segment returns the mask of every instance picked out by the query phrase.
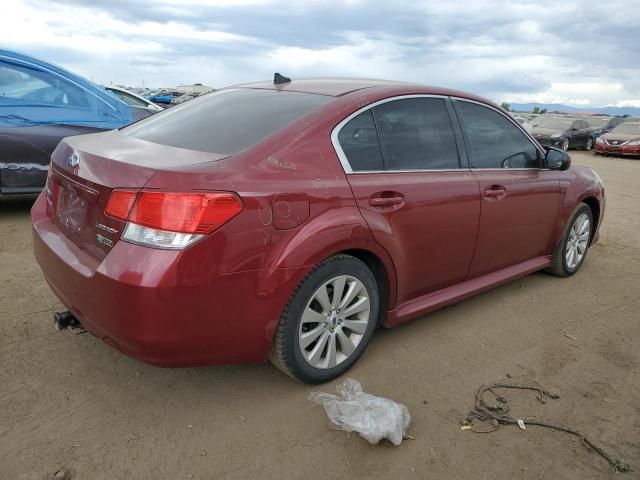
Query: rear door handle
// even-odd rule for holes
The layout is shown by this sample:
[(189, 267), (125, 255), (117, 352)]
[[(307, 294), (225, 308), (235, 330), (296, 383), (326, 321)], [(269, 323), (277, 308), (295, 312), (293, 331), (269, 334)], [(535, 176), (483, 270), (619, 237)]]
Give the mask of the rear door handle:
[(395, 191), (382, 191), (372, 194), (369, 198), (369, 205), (377, 207), (400, 207), (405, 204), (404, 196), (402, 193)]
[(503, 188), (505, 187), (494, 186), (485, 190), (484, 189), (483, 196), (485, 197), (492, 198), (496, 198), (504, 196), (506, 193), (506, 189)]
[(369, 204), (373, 206), (388, 206), (399, 205), (403, 203), (404, 201), (403, 197), (398, 196), (394, 197), (375, 197), (369, 199)]

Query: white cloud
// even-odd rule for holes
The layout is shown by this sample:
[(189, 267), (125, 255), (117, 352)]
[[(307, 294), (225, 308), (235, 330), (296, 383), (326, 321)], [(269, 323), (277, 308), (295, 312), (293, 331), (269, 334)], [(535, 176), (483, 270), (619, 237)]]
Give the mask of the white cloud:
[[(548, 0), (506, 3), (500, 0), (435, 2), (408, 1), (368, 2), (361, 0), (301, 0), (283, 5), (281, 0), (204, 0), (143, 2), (99, 1), (86, 5), (78, 1), (13, 0), (0, 18), (3, 48), (20, 50), (58, 64), (101, 83), (156, 86), (201, 82), (217, 87), (271, 77), (275, 70), (293, 76), (352, 76), (396, 79), (466, 89), (500, 101), (560, 103), (589, 106), (613, 104), (640, 106), (640, 55), (633, 43), (640, 25), (639, 16), (624, 14), (628, 6), (623, 0), (610, 0), (605, 4), (578, 1), (559, 3)], [(608, 15), (611, 10), (621, 14)]]

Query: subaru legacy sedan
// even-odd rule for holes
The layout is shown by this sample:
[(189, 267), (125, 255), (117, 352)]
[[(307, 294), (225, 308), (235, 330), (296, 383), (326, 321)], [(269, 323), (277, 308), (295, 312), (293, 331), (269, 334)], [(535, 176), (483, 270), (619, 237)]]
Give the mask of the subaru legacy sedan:
[(572, 163), (566, 151), (541, 147), (515, 120), (489, 101), (460, 91), (384, 81), (333, 79), (292, 80), (276, 76), (276, 81), (226, 88), (173, 108), (116, 131), (66, 138), (54, 151), (46, 188), (32, 209), (35, 255), (49, 284), (76, 322), (113, 348), (148, 363), (164, 366), (187, 366), (270, 361), (293, 378), (310, 383), (325, 382), (347, 371), (360, 357), (378, 326), (392, 327), (521, 276), (543, 269), (566, 278), (580, 269), (591, 243), (596, 242), (605, 207), (604, 188), (596, 172)]

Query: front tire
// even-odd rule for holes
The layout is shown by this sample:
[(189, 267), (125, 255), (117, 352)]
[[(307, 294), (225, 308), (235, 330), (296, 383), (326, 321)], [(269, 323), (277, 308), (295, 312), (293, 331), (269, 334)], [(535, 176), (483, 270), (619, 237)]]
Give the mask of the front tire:
[(346, 372), (360, 357), (377, 325), (380, 305), (378, 288), (374, 275), (364, 262), (352, 256), (341, 254), (329, 258), (320, 263), (300, 284), (290, 298), (284, 310), (274, 336), (270, 359), (274, 366), (297, 380), (307, 383), (319, 383), (326, 382)]
[(592, 232), (595, 227), (592, 212), (589, 206), (582, 202), (576, 209), (570, 218), (562, 238), (554, 254), (552, 265), (548, 270), (552, 274), (562, 277), (569, 277), (576, 273), (580, 268), (585, 260), (590, 243)]
[(593, 140), (590, 136), (586, 141), (585, 145), (585, 149), (586, 151), (590, 151), (592, 149), (593, 145)]
[(565, 138), (562, 143), (561, 146), (562, 150), (567, 151), (569, 150), (569, 139), (567, 138)]

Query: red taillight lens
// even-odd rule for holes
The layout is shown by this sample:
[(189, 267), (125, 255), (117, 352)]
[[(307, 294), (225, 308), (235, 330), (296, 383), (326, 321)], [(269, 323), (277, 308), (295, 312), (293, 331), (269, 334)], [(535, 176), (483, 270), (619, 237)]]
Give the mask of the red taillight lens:
[(105, 209), (105, 213), (110, 216), (123, 220), (127, 220), (130, 212), (135, 202), (137, 195), (137, 191), (118, 190), (114, 190), (110, 196)]
[(161, 230), (184, 233), (203, 234), (210, 233), (237, 215), (243, 208), (241, 201), (235, 194), (223, 192), (163, 192), (143, 191), (137, 194), (133, 192), (115, 190), (110, 197), (105, 212), (110, 215), (139, 225)]

